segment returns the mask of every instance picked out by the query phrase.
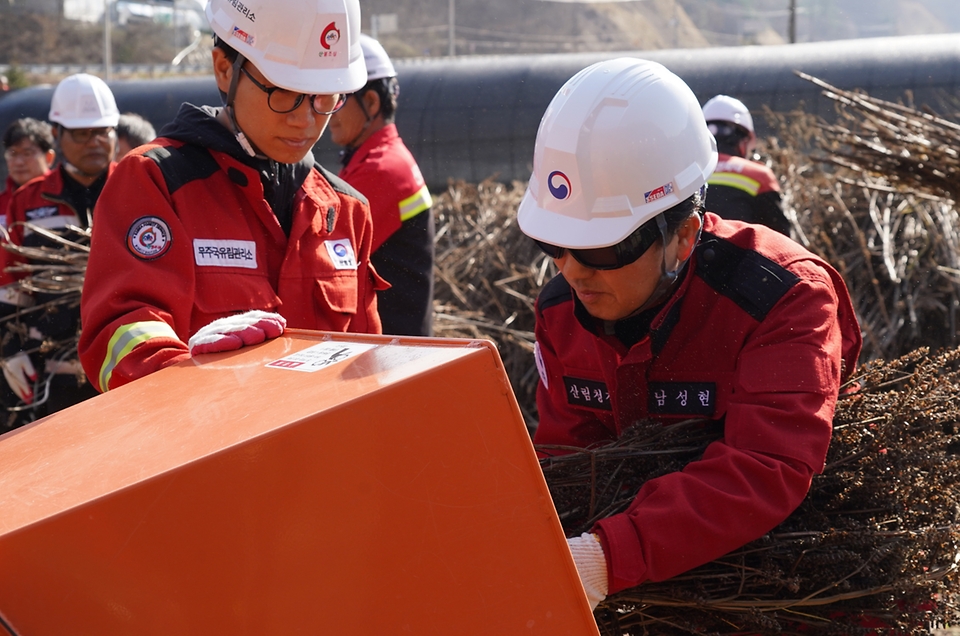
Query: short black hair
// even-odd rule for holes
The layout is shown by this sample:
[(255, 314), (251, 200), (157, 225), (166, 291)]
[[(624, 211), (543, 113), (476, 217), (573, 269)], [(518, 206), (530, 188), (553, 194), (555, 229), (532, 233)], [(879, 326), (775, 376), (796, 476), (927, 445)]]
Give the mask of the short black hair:
[(703, 186), (690, 197), (663, 212), (664, 219), (667, 225), (668, 234), (673, 235), (679, 229), (683, 222), (694, 214), (703, 214), (705, 203), (705, 194), (706, 186)]
[(387, 77), (368, 81), (362, 88), (356, 91), (356, 95), (360, 97), (367, 92), (372, 90), (376, 92), (380, 99), (380, 113), (383, 117), (385, 124), (393, 123), (397, 107), (397, 103), (399, 92), (399, 83), (396, 77)]
[(36, 145), (45, 153), (54, 148), (54, 142), (52, 126), (46, 122), (27, 117), (18, 119), (9, 125), (4, 134), (3, 141), (3, 147), (7, 149), (18, 144), (24, 139), (28, 139)]
[(231, 63), (235, 62), (238, 55), (238, 51), (225, 42), (223, 39), (216, 35), (214, 35), (214, 47), (221, 49), (224, 53), (226, 57)]
[(124, 113), (120, 115), (116, 128), (117, 138), (126, 138), (128, 145), (132, 148), (148, 143), (156, 138), (156, 131), (150, 122), (138, 114), (134, 113)]

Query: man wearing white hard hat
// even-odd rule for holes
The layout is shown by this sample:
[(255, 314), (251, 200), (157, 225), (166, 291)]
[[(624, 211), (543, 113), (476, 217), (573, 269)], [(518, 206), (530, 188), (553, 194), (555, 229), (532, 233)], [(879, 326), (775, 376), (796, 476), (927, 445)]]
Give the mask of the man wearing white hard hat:
[(730, 222), (703, 210), (703, 191), (717, 161), (716, 146), (694, 94), (681, 79), (659, 64), (630, 57), (590, 65), (566, 83), (548, 106), (537, 135), (531, 181), (518, 210), (518, 225), (553, 259), (560, 273), (543, 288), (536, 303), (536, 362), (540, 375), (536, 443), (568, 450), (614, 441), (633, 423), (650, 420), (666, 424), (695, 419), (723, 431), (698, 460), (644, 484), (627, 510), (599, 520), (588, 532), (568, 540), (589, 601), (594, 608), (608, 595), (648, 582), (664, 580), (718, 558), (773, 529), (797, 507), (824, 463), (840, 383), (852, 374), (862, 341), (846, 286), (833, 268), (789, 239), (763, 226)]
[[(58, 83), (52, 95), (49, 116), (61, 160), (57, 168), (19, 188), (11, 199), (8, 215), (10, 242), (22, 246), (56, 249), (61, 246), (42, 232), (52, 232), (68, 240), (82, 238), (70, 228), (89, 229), (93, 224), (95, 206), (110, 175), (115, 168), (116, 134), (119, 113), (112, 91), (100, 78), (82, 73), (69, 76)], [(76, 353), (76, 336), (79, 326), (79, 309), (68, 303), (51, 311), (36, 311), (24, 315), (19, 322), (21, 328), (7, 330), (11, 335), (3, 345), (3, 371), (5, 379), (24, 405), (34, 405), (21, 413), (29, 417), (42, 417), (97, 394), (84, 377)], [(4, 300), (20, 306), (49, 303), (58, 297), (54, 294), (5, 294)], [(10, 256), (10, 264), (23, 263), (24, 258)]]
[(384, 332), (399, 335), (431, 335), (433, 311), (434, 220), (430, 210), (432, 199), (416, 162), (400, 137), (394, 122), (399, 86), (395, 69), (382, 44), (362, 33), (361, 41), (367, 72), (367, 82), (361, 89), (351, 94), (343, 108), (332, 116), (330, 124), (331, 140), (344, 148), (341, 152), (342, 169), (338, 175), (368, 197), (374, 222), (374, 238), (372, 260), (378, 272), (392, 287), (378, 292), (378, 304)]
[(96, 387), (104, 392), (196, 355), (233, 349), (280, 335), (285, 326), (343, 332), (380, 333), (375, 290), (386, 285), (369, 264), (373, 233), (369, 208), (361, 194), (314, 162), (312, 149), (333, 113), (343, 105), (345, 96), (365, 84), (366, 73), (359, 41), (360, 11), (358, 0), (210, 0), (205, 10), (216, 39), (212, 54), (215, 77), (224, 102), (222, 107), (183, 105), (175, 120), (162, 129), (157, 139), (132, 151), (120, 163), (100, 201), (82, 299), (83, 330), (80, 341), (80, 359)]
[(763, 224), (788, 236), (790, 232), (790, 225), (782, 210), (781, 195), (778, 181), (772, 170), (764, 164), (751, 160), (756, 144), (756, 137), (752, 116), (744, 104), (738, 99), (725, 95), (717, 95), (704, 104), (703, 113), (709, 129), (717, 141), (719, 157), (717, 167), (708, 180), (709, 187), (706, 202), (706, 209), (726, 219)]

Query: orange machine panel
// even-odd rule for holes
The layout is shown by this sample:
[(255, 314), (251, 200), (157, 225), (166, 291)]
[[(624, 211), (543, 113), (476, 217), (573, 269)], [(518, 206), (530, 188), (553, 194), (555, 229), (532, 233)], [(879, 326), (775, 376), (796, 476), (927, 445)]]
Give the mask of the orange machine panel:
[(140, 635), (441, 634), (475, 635), (598, 634), (521, 416), (495, 348), (484, 342), (290, 331), (279, 339), (231, 353), (202, 356), (100, 396), (0, 437), (0, 630), (19, 635)]

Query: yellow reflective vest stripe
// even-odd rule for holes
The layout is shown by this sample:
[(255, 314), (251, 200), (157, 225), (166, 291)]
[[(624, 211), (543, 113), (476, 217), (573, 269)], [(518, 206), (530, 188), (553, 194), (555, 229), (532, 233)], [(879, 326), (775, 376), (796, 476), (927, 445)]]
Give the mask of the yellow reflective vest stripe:
[(418, 214), (431, 207), (432, 203), (432, 199), (426, 184), (419, 189), (419, 191), (410, 197), (400, 201), (399, 206), (401, 221), (406, 221), (414, 217)]
[(708, 178), (707, 183), (710, 185), (720, 185), (732, 187), (746, 192), (753, 196), (757, 196), (761, 186), (759, 182), (741, 174), (729, 172), (715, 172)]
[(99, 374), (99, 382), (101, 391), (106, 392), (109, 388), (109, 383), (113, 371), (126, 355), (138, 345), (148, 340), (160, 337), (180, 340), (171, 326), (161, 321), (144, 321), (121, 326), (115, 331), (108, 344), (107, 354), (105, 358)]

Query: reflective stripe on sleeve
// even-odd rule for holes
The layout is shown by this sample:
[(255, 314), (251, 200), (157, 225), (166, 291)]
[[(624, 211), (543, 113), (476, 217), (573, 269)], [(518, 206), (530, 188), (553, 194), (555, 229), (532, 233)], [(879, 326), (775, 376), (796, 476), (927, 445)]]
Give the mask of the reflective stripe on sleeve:
[(710, 185), (720, 185), (732, 187), (743, 191), (753, 196), (757, 196), (760, 189), (760, 183), (757, 181), (741, 174), (726, 172), (715, 172), (708, 178), (707, 183)]
[(414, 217), (418, 214), (431, 207), (432, 203), (432, 199), (426, 184), (415, 194), (403, 200), (399, 203), (400, 215), (401, 221), (406, 221)]
[(161, 321), (146, 321), (124, 325), (117, 329), (111, 338), (108, 344), (106, 357), (100, 371), (99, 380), (101, 391), (106, 392), (109, 388), (109, 383), (113, 371), (126, 355), (138, 345), (150, 339), (157, 338), (171, 338), (175, 340), (180, 340), (170, 325)]

